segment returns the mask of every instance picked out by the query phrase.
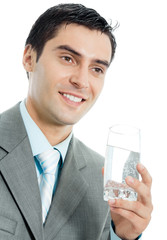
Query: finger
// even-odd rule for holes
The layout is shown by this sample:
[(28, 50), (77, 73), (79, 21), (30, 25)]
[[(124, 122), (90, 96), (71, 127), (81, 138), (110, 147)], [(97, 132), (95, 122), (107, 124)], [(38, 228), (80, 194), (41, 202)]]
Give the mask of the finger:
[(139, 216), (132, 211), (126, 210), (127, 209), (117, 208), (111, 208), (111, 213), (117, 214), (124, 218), (125, 219), (130, 223), (133, 225), (137, 232), (138, 230), (140, 234), (145, 228), (148, 224), (151, 218), (150, 216), (146, 218), (143, 218)]
[(104, 177), (104, 166), (102, 169), (102, 174)]
[(109, 204), (111, 211), (116, 208), (123, 209), (125, 210), (134, 212), (135, 214), (142, 218), (148, 218), (150, 214), (150, 210), (140, 202), (138, 201), (129, 201), (120, 199), (118, 200), (109, 200)]
[(138, 200), (148, 207), (151, 208), (152, 208), (151, 196), (151, 192), (149, 187), (145, 184), (136, 179), (131, 177), (132, 176), (128, 176), (126, 179), (126, 183), (138, 193)]
[(138, 164), (137, 165), (137, 169), (139, 173), (140, 173), (142, 178), (142, 182), (148, 186), (150, 188), (151, 188), (152, 182), (152, 178), (150, 174), (146, 168), (140, 163)]

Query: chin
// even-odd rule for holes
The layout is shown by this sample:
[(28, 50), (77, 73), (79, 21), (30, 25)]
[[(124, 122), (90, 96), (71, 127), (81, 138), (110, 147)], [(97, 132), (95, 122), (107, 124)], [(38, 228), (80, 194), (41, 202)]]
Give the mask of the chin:
[(61, 121), (63, 124), (64, 125), (69, 125), (73, 126), (74, 125), (78, 122), (79, 122), (81, 118), (76, 118), (78, 119), (64, 119), (64, 122), (62, 118)]

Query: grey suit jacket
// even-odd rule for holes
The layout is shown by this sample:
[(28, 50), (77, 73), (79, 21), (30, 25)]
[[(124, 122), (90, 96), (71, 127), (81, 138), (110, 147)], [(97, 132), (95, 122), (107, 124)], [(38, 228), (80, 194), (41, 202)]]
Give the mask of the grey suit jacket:
[(109, 238), (110, 221), (109, 210), (107, 203), (103, 201), (103, 180), (101, 170), (103, 163), (103, 158), (95, 152), (91, 150), (78, 140), (73, 137), (70, 143), (69, 147), (59, 181), (47, 219), (44, 228), (42, 224), (42, 215), (40, 195), (37, 179), (34, 161), (29, 141), (19, 110), (19, 103), (16, 106), (0, 115), (0, 240), (91, 240), (105, 240)]

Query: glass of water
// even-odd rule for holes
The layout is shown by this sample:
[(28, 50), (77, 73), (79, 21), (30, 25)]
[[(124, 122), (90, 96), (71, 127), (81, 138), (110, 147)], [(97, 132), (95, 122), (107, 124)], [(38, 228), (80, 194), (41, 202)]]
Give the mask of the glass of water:
[(110, 199), (123, 199), (131, 201), (137, 201), (137, 193), (132, 188), (127, 185), (125, 180), (127, 176), (131, 176), (139, 180), (139, 174), (136, 168), (137, 165), (140, 161), (140, 129), (131, 126), (125, 125), (115, 125), (108, 129), (109, 131), (107, 143), (105, 160), (104, 171), (104, 200), (107, 201)]

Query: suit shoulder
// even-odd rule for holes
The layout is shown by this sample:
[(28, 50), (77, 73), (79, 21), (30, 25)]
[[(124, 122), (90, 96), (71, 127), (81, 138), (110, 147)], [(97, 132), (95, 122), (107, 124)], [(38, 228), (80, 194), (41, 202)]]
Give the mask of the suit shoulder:
[(77, 148), (78, 149), (79, 149), (86, 158), (88, 162), (90, 160), (92, 164), (100, 164), (98, 165), (103, 166), (104, 164), (104, 157), (89, 147), (84, 143), (78, 139), (76, 137), (75, 140), (75, 144)]
[(19, 115), (20, 109), (19, 111), (19, 106), (20, 102), (18, 103), (14, 106), (0, 113), (0, 120), (4, 120), (2, 119), (6, 120), (6, 117), (8, 120), (8, 117), (11, 121), (10, 117), (11, 118), (16, 115), (17, 117)]
[(23, 121), (21, 115), (19, 105), (21, 103), (18, 103), (18, 104), (11, 108), (12, 109), (7, 110), (0, 115), (0, 146), (8, 152), (12, 151), (27, 135)]

